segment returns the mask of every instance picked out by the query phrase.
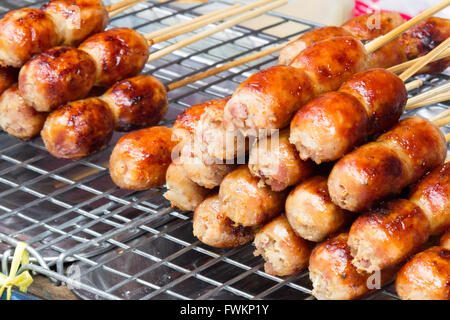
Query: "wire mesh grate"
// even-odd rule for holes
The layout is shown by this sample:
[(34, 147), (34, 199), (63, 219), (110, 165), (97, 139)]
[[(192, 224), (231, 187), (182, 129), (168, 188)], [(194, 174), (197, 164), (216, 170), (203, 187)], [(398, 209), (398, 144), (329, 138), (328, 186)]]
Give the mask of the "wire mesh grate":
[[(311, 285), (307, 271), (287, 278), (274, 277), (263, 272), (263, 261), (258, 257), (254, 257), (252, 245), (227, 250), (211, 248), (200, 243), (192, 234), (192, 214), (171, 209), (169, 203), (162, 197), (164, 187), (136, 193), (117, 188), (109, 178), (108, 163), (112, 147), (121, 135), (115, 134), (109, 148), (82, 160), (68, 161), (53, 158), (46, 151), (41, 139), (24, 142), (1, 132), (0, 137), (0, 233), (29, 244), (65, 279), (74, 279), (97, 290), (75, 287), (74, 292), (82, 298), (91, 299), (108, 298), (131, 299), (311, 299)], [(265, 14), (264, 26), (256, 29), (240, 26), (225, 30), (146, 65), (144, 73), (151, 74), (166, 84), (177, 81), (248, 54), (285, 41), (318, 25), (276, 13)], [(220, 1), (201, 3), (166, 2), (143, 2), (113, 18), (109, 27), (130, 27), (145, 33), (191, 19), (196, 16), (229, 6), (232, 2)], [(236, 86), (257, 70), (276, 63), (276, 56), (272, 55), (169, 92), (170, 109), (162, 124), (170, 125), (181, 110), (187, 107), (210, 99), (221, 98), (231, 94)], [(45, 1), (20, 0), (0, 3), (0, 13), (26, 6), (38, 6)], [(427, 85), (413, 91), (414, 95), (449, 80), (447, 75), (423, 77)], [(428, 117), (448, 107), (443, 103), (411, 112)], [(381, 299), (395, 299), (395, 292), (388, 287), (377, 292), (372, 298)], [(152, 50), (157, 50), (194, 34), (190, 33), (155, 45)], [(275, 35), (274, 30), (281, 30), (287, 24), (295, 26), (294, 31)], [(9, 245), (0, 242), (0, 253), (8, 249)], [(208, 26), (194, 32), (199, 32), (213, 26)]]

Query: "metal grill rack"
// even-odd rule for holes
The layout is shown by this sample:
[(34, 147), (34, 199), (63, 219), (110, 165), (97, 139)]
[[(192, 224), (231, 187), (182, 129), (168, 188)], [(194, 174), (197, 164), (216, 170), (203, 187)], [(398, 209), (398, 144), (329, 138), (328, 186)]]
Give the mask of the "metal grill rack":
[[(311, 299), (311, 285), (307, 271), (284, 279), (264, 274), (262, 258), (252, 256), (252, 245), (226, 250), (207, 247), (192, 236), (192, 213), (173, 210), (162, 196), (164, 187), (137, 193), (121, 190), (112, 183), (108, 173), (108, 162), (112, 147), (120, 136), (116, 134), (109, 148), (82, 160), (70, 161), (55, 159), (47, 153), (41, 139), (25, 142), (0, 132), (0, 241), (0, 251), (4, 269), (16, 241), (26, 241), (32, 248), (31, 253), (37, 263), (24, 267), (70, 285), (76, 294), (88, 299)], [(152, 74), (167, 84), (206, 70), (248, 54), (285, 41), (318, 25), (276, 13), (265, 14), (266, 26), (255, 30), (241, 26), (231, 28), (175, 52), (146, 66), (144, 73)], [(133, 27), (144, 34), (230, 5), (227, 1), (183, 4), (172, 1), (163, 2), (147, 2), (139, 4), (111, 20), (110, 27), (122, 26)], [(170, 125), (178, 113), (188, 106), (211, 99), (221, 98), (231, 94), (236, 86), (255, 71), (275, 63), (277, 57), (272, 55), (176, 90), (169, 93), (170, 109), (163, 124)], [(37, 6), (46, 1), (21, 0), (8, 0), (0, 4), (0, 13), (26, 6)], [(427, 85), (411, 93), (414, 95), (450, 80), (447, 75), (423, 77)], [(443, 103), (416, 111), (422, 116), (429, 117), (449, 107)], [(389, 286), (368, 298), (383, 299), (395, 299), (395, 291)], [(286, 24), (295, 27), (293, 32), (276, 37), (272, 31), (285, 29)], [(155, 46), (153, 50), (162, 48), (189, 35), (184, 35)]]

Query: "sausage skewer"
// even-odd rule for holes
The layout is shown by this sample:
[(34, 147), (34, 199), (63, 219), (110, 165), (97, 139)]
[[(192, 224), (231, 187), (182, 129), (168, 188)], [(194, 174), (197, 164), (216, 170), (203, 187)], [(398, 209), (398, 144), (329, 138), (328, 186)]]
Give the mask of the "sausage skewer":
[(290, 142), (296, 146), (302, 160), (311, 159), (319, 164), (325, 162), (337, 160), (363, 142), (369, 137), (384, 131), (393, 126), (404, 112), (407, 101), (407, 91), (403, 82), (445, 50), (450, 42), (449, 38), (402, 73), (399, 77), (383, 69), (372, 69), (356, 74), (347, 81), (335, 92), (328, 92), (309, 102), (296, 113), (290, 125)]
[[(337, 89), (342, 83), (350, 78), (353, 74), (368, 68), (368, 54), (355, 38), (347, 37), (339, 37), (320, 41), (305, 49), (291, 62), (290, 66), (276, 66), (257, 72), (239, 86), (226, 106), (224, 114), (224, 121), (229, 130), (239, 130), (245, 135), (257, 135), (257, 131), (261, 129), (271, 130), (285, 127), (298, 109), (314, 97), (322, 93)], [(368, 45), (372, 50), (376, 47)]]
[[(449, 203), (448, 193), (450, 189), (450, 166), (446, 164), (435, 169), (425, 177), (412, 191), (410, 200), (395, 200), (377, 210), (367, 213), (356, 220), (352, 226), (349, 233), (344, 233), (317, 246), (310, 257), (310, 276), (313, 283), (313, 295), (319, 299), (356, 299), (371, 292), (369, 278), (381, 277), (381, 284), (392, 276), (397, 264), (404, 260), (412, 253), (420, 248), (431, 233), (438, 234), (450, 224)], [(408, 267), (404, 266), (396, 280), (406, 287), (412, 284), (407, 280), (418, 276), (415, 272), (411, 273), (403, 271)], [(384, 263), (378, 264), (376, 268), (361, 268), (360, 260), (367, 265), (375, 261)], [(399, 292), (400, 297), (404, 297), (403, 292)], [(355, 241), (358, 235), (361, 241)], [(360, 255), (365, 248), (363, 257)]]

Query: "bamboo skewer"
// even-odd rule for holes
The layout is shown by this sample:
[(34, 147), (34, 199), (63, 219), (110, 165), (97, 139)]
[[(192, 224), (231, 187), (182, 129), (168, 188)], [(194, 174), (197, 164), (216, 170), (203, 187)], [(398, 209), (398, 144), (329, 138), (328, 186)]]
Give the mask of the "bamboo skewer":
[(107, 12), (111, 12), (121, 8), (124, 7), (128, 6), (132, 4), (138, 4), (136, 3), (147, 1), (145, 0), (122, 0), (122, 1), (112, 4), (106, 7)]
[(223, 23), (215, 27), (178, 42), (172, 45), (158, 51), (150, 55), (148, 62), (150, 62), (160, 58), (165, 55), (172, 53), (172, 52), (209, 36), (213, 34), (223, 30), (260, 15), (268, 11), (286, 4), (289, 0), (278, 0), (269, 4), (257, 9), (237, 17), (233, 19)]
[[(450, 133), (448, 134), (446, 134), (445, 137), (447, 142), (450, 142)], [(450, 158), (448, 158), (447, 157), (446, 162), (449, 162), (450, 160)]]
[[(441, 118), (440, 118), (436, 120), (432, 121), (433, 124), (439, 127), (445, 126), (449, 124), (450, 124), (450, 116), (445, 117)], [(449, 140), (446, 141), (449, 142)]]
[(397, 28), (386, 34), (372, 41), (365, 46), (366, 50), (370, 53), (375, 51), (388, 42), (394, 39), (404, 32), (410, 28), (426, 19), (436, 13), (450, 5), (450, 0), (445, 0), (433, 7), (424, 11), (410, 20), (406, 22)]
[(431, 51), (410, 67), (399, 76), (404, 81), (415, 74), (427, 64), (429, 63), (440, 54), (446, 50), (450, 45), (450, 38), (448, 38), (438, 46)]
[[(398, 73), (402, 72), (411, 66), (418, 61), (421, 57), (414, 59), (397, 65), (389, 68), (387, 70), (392, 72), (394, 73)], [(431, 61), (432, 62), (438, 61), (438, 60), (449, 57), (450, 55), (450, 48), (448, 48), (440, 54)]]
[(430, 121), (432, 121), (445, 117), (450, 116), (450, 109), (447, 110), (431, 118)]
[[(424, 100), (408, 106), (408, 109), (413, 109), (429, 105), (434, 104), (445, 101), (450, 100), (450, 92), (446, 92), (446, 93), (439, 94), (430, 98)], [(450, 116), (450, 109), (446, 111), (448, 111)]]
[(406, 110), (417, 108), (417, 104), (432, 98), (439, 94), (445, 93), (449, 92), (450, 88), (450, 83), (443, 85), (430, 90), (409, 99), (407, 104), (406, 106)]

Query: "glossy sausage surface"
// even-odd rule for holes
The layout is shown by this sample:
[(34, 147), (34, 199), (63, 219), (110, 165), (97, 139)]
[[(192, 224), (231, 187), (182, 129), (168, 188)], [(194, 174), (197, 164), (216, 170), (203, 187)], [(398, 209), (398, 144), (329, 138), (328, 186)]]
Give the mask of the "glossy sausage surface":
[(95, 64), (91, 57), (86, 53), (78, 49), (69, 47), (55, 47), (44, 52), (38, 55), (26, 63), (22, 68), (19, 74), (19, 90), (24, 99), (33, 106), (37, 111), (48, 112), (55, 109), (61, 105), (68, 102), (83, 98), (88, 94), (94, 85), (95, 77)]
[(412, 254), (418, 251), (422, 245), (426, 242), (430, 234), (430, 227), (425, 213), (417, 206), (408, 200), (398, 199), (389, 202), (376, 209), (368, 212), (357, 218), (350, 228), (348, 243), (354, 259), (352, 263), (360, 270), (368, 272), (372, 272), (395, 266), (404, 261)]
[(162, 186), (165, 182), (167, 170), (172, 160), (171, 157), (172, 150), (175, 145), (171, 138), (172, 133), (170, 128), (159, 126), (157, 127), (152, 127), (131, 132), (121, 137), (114, 148), (110, 160), (110, 175), (115, 184), (124, 189), (135, 190), (145, 190)]
[(52, 0), (42, 6), (41, 9), (52, 18), (55, 23), (56, 29), (55, 31), (59, 34), (60, 41), (60, 45), (76, 46), (91, 35), (104, 31), (109, 19), (106, 9), (101, 0)]
[(395, 285), (397, 293), (402, 300), (450, 300), (450, 249), (436, 246), (428, 249), (416, 255), (402, 267), (398, 273)]
[(114, 28), (101, 33), (96, 34), (90, 37), (80, 44), (79, 49), (84, 51), (90, 55), (95, 62), (96, 66), (96, 79), (95, 84), (99, 86), (111, 86), (117, 81), (134, 76), (141, 72), (147, 62), (149, 54), (148, 42), (141, 34), (134, 30), (129, 28)]
[(73, 159), (78, 159), (99, 151), (106, 147), (112, 136), (114, 128), (114, 122), (113, 117), (106, 103), (97, 98), (88, 98), (88, 99), (72, 102), (61, 107), (51, 113), (47, 118), (41, 133), (42, 138), (47, 149), (52, 155), (58, 158)]
[(101, 98), (108, 103), (114, 115), (115, 121), (115, 129), (118, 131), (129, 131), (143, 128), (158, 124), (163, 118), (167, 112), (168, 108), (167, 93), (163, 84), (154, 77), (146, 75), (141, 75), (120, 81), (114, 84)]
[(32, 8), (25, 8), (8, 12), (0, 21), (0, 66), (10, 66), (19, 68), (23, 65), (36, 54), (38, 54), (59, 44), (60, 40), (55, 30), (56, 27), (51, 17), (41, 10)]

